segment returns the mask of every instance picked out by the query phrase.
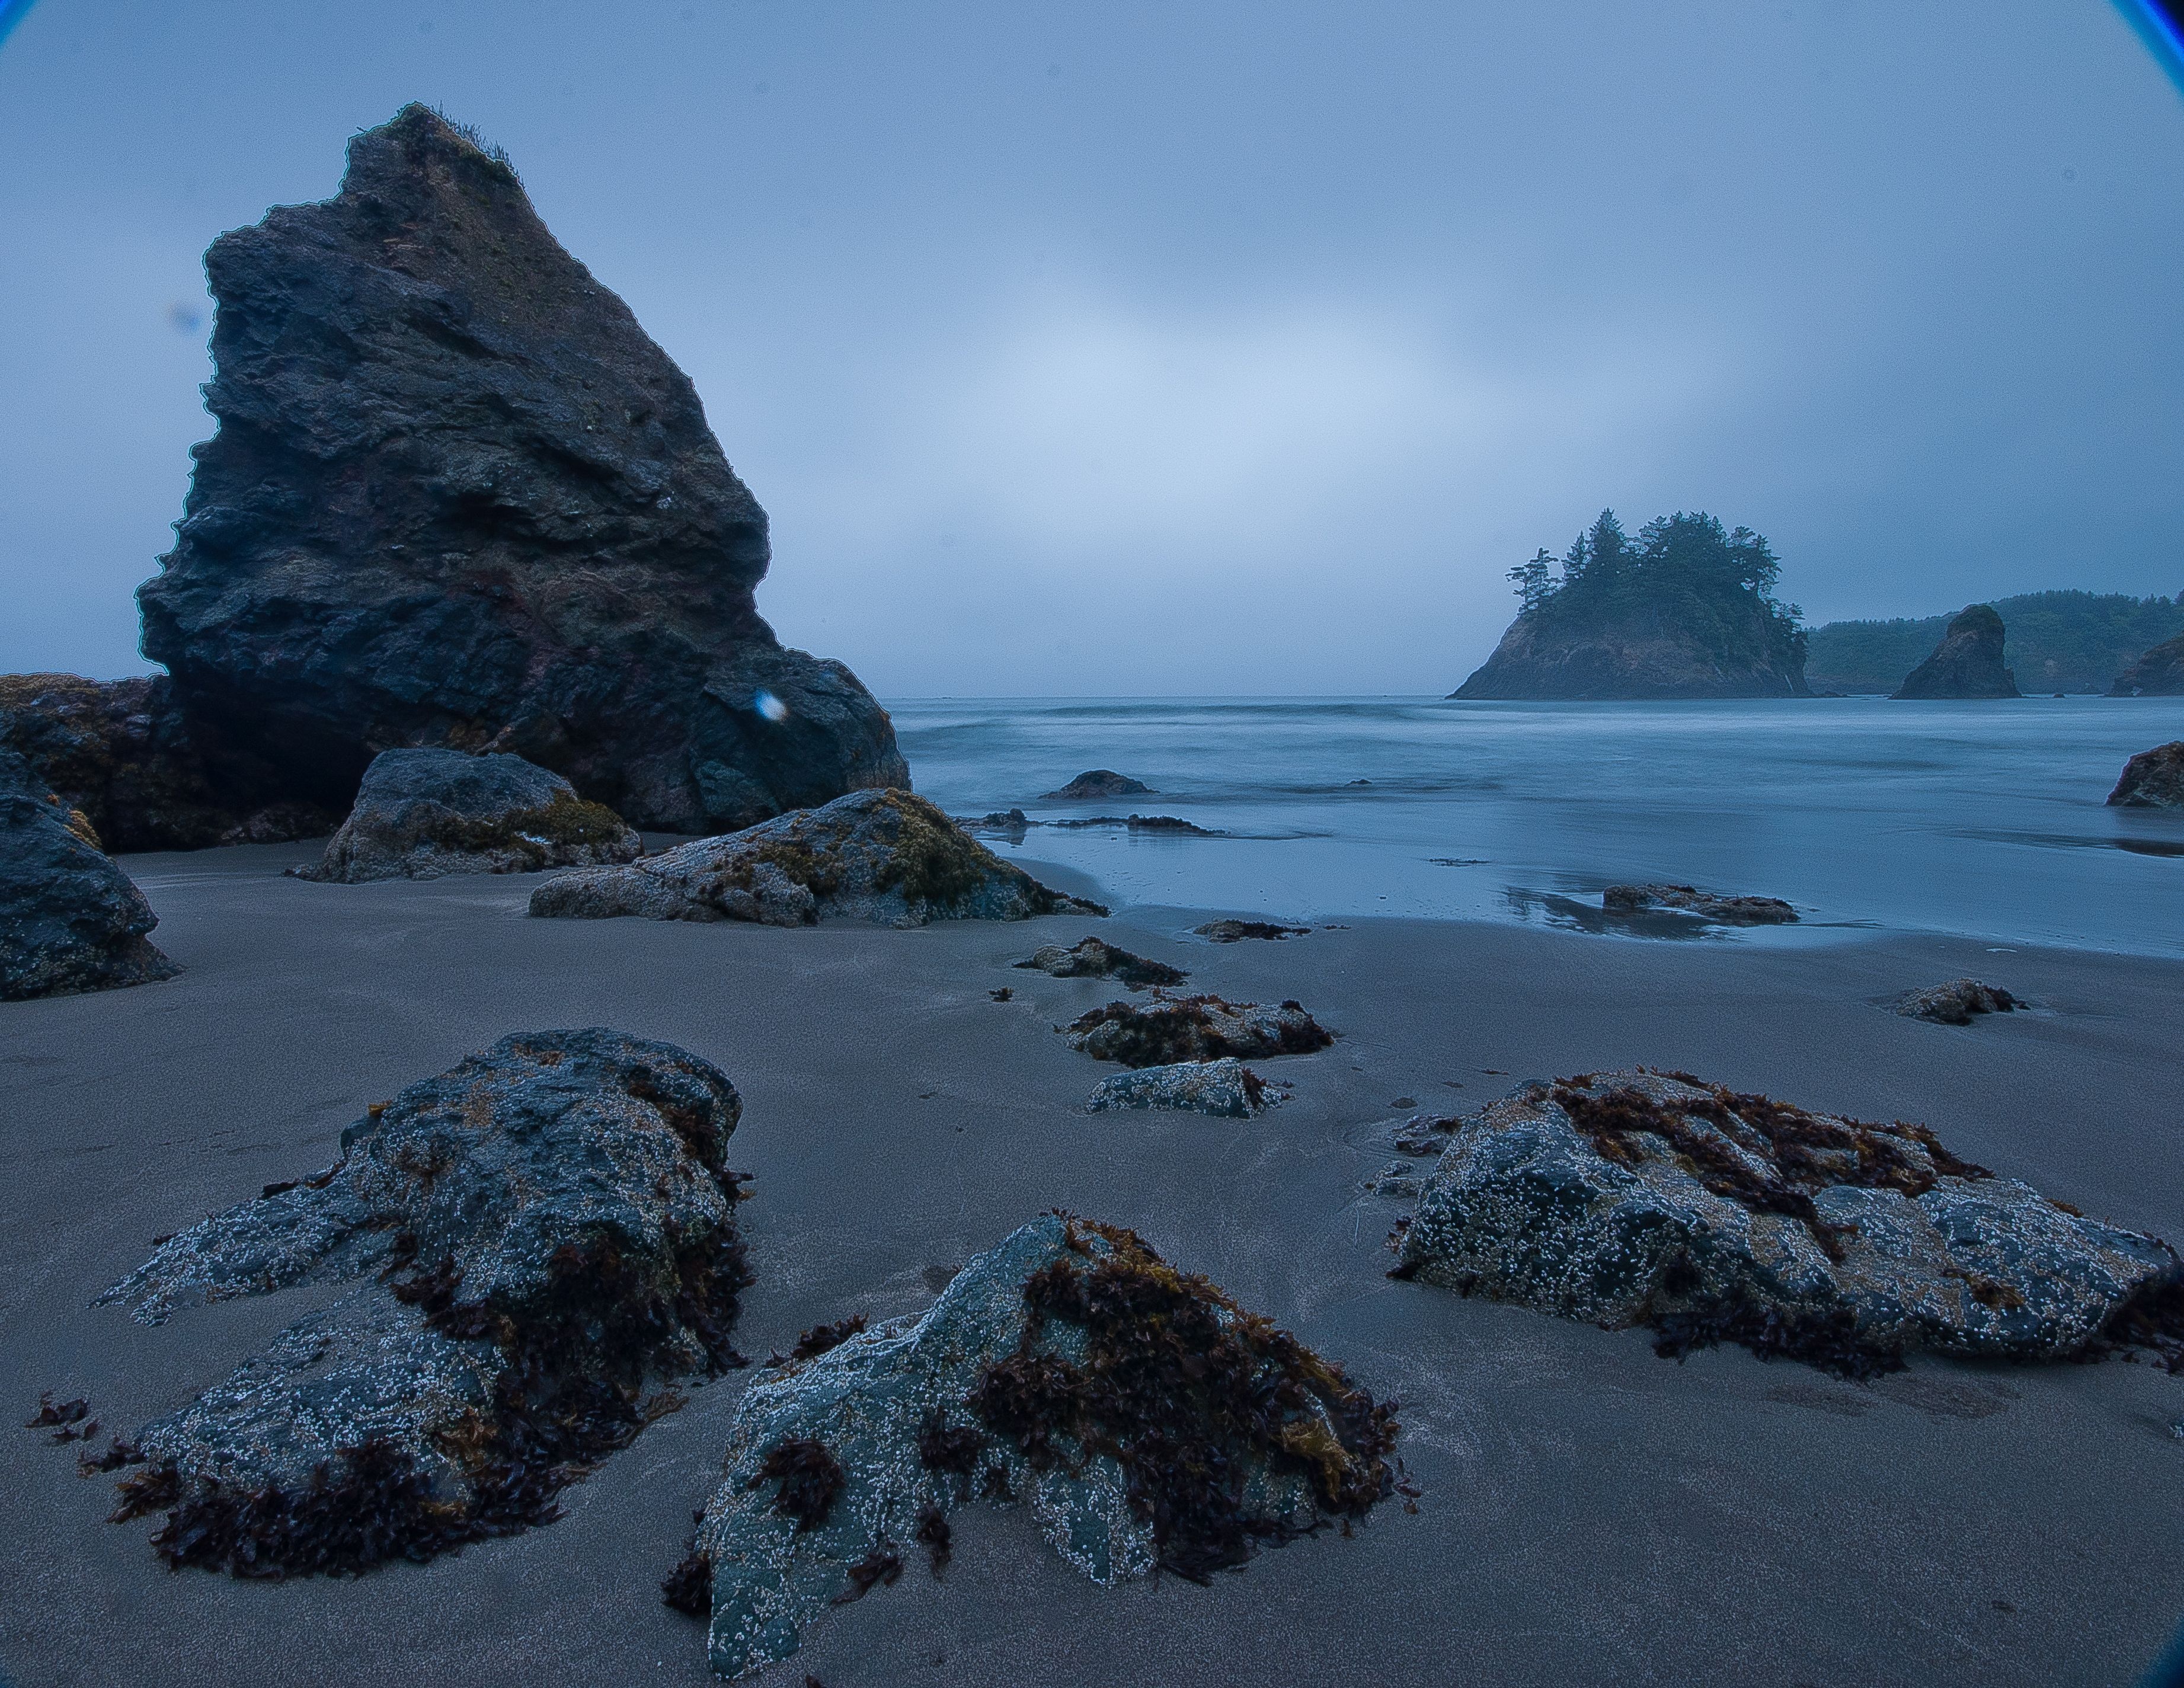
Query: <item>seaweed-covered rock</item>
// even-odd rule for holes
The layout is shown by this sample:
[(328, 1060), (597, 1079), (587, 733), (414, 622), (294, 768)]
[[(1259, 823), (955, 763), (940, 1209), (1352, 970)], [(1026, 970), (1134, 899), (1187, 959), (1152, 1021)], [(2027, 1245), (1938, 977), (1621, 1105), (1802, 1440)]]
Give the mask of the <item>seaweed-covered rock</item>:
[(0, 1000), (119, 988), (170, 978), (179, 970), (146, 937), (159, 922), (142, 893), (102, 850), (87, 820), (47, 788), (20, 755), (0, 749)]
[(2008, 990), (1965, 978), (1904, 994), (1895, 1004), (1896, 1011), (1902, 1015), (1957, 1026), (1969, 1025), (1975, 1016), (2013, 1011), (2020, 1003)]
[(505, 159), (420, 104), (351, 139), (340, 192), (220, 237), (205, 257), (216, 313), (205, 402), (220, 427), (201, 445), (174, 548), (140, 591), (144, 655), (167, 667), (186, 715), (275, 772), (286, 796), (345, 811), (373, 754), (398, 745), (510, 751), (555, 771), (636, 824), (685, 832), (725, 830), (862, 788), (909, 783), (888, 715), (845, 666), (782, 647), (754, 603), (771, 558), (766, 515), (723, 457), (692, 383), (606, 288), (553, 238)]
[(1231, 1056), (1209, 1061), (1181, 1062), (1142, 1068), (1101, 1079), (1086, 1105), (1089, 1111), (1125, 1109), (1190, 1111), (1219, 1117), (1247, 1118), (1283, 1099), (1247, 1067)]
[(1112, 1002), (1078, 1017), (1067, 1033), (1071, 1046), (1101, 1060), (1112, 1060), (1131, 1067), (1217, 1060), (1227, 1056), (1251, 1059), (1315, 1051), (1330, 1045), (1334, 1038), (1294, 1000), (1271, 1008), (1255, 1004), (1234, 1004), (1211, 994), (1156, 999), (1148, 1003)]
[(1153, 788), (1141, 782), (1107, 769), (1085, 771), (1060, 789), (1043, 794), (1047, 800), (1084, 800), (1155, 794)]
[(2178, 1280), (2178, 1257), (2159, 1240), (2101, 1224), (1951, 1155), (1925, 1128), (1826, 1116), (1678, 1074), (1639, 1070), (1529, 1084), (1469, 1118), (1451, 1140), (1397, 1242), (1398, 1274), (1616, 1328), (1650, 1324), (1665, 1356), (1726, 1339), (1857, 1376), (1890, 1368), (1918, 1348), (2016, 1360), (2055, 1359), (2085, 1351), (2137, 1295)]
[(1292, 935), (1308, 935), (1311, 928), (1305, 927), (1293, 927), (1261, 921), (1224, 918), (1207, 922), (1193, 928), (1194, 933), (1214, 943), (1227, 944), (1252, 939), (1263, 940), (1280, 940)]
[(565, 778), (511, 755), (412, 748), (382, 752), (370, 764), (350, 815), (329, 843), (320, 865), (292, 870), (301, 878), (351, 883), (397, 877), (426, 879), (461, 873), (537, 872), (545, 868), (625, 863), (643, 850), (640, 836), (606, 807), (582, 800)]
[(1652, 909), (1666, 909), (1691, 913), (1719, 923), (1734, 925), (1797, 923), (1799, 917), (1791, 905), (1779, 898), (1747, 895), (1726, 895), (1698, 890), (1689, 885), (1652, 883), (1610, 885), (1602, 893), (1602, 909), (1609, 913), (1629, 914)]
[(153, 1544), (169, 1561), (254, 1575), (355, 1571), (390, 1557), (415, 1557), (557, 1517), (553, 1497), (582, 1463), (631, 1440), (646, 1421), (645, 1384), (743, 1363), (728, 1342), (745, 1272), (734, 1218), (738, 1179), (724, 1162), (741, 1103), (726, 1076), (677, 1048), (594, 1028), (515, 1034), (416, 1085), (345, 1130), (336, 1166), (222, 1212), (172, 1238), (101, 1298), (156, 1323), (185, 1306), (326, 1281), (360, 1282), (344, 1300), (291, 1326), (265, 1352), (134, 1438), (147, 1467), (124, 1483), (121, 1515), (167, 1509)]
[(2105, 802), (2114, 806), (2184, 808), (2184, 741), (2174, 741), (2132, 755)]
[(534, 916), (594, 918), (625, 916), (699, 921), (738, 920), (794, 927), (830, 914), (905, 928), (942, 918), (1020, 919), (1056, 912), (1106, 913), (1101, 906), (1052, 891), (977, 843), (931, 803), (903, 790), (855, 792), (817, 809), (784, 815), (733, 835), (696, 840), (623, 867), (576, 871), (549, 880), (532, 893), (528, 908)]
[(1970, 605), (1949, 622), (1943, 638), (1931, 655), (1912, 671), (1892, 695), (1895, 699), (2014, 699), (2021, 695), (2011, 670), (2004, 665), (2005, 627), (2000, 615), (1989, 604)]
[(1130, 953), (1091, 935), (1070, 948), (1054, 944), (1039, 948), (1028, 959), (1014, 964), (1017, 968), (1039, 970), (1057, 978), (1112, 978), (1132, 989), (1178, 985), (1189, 977), (1184, 970)]
[(796, 1652), (801, 1628), (837, 1603), (894, 1578), (917, 1542), (944, 1557), (950, 1510), (972, 1500), (1027, 1502), (1046, 1538), (1069, 1563), (1102, 1585), (1163, 1568), (1196, 1579), (1245, 1562), (1262, 1542), (1287, 1540), (1329, 1518), (1357, 1518), (1392, 1490), (1393, 1411), (1267, 1319), (1245, 1312), (1205, 1279), (1175, 1270), (1130, 1231), (1051, 1214), (1021, 1228), (961, 1271), (925, 1315), (880, 1325), (745, 1393), (730, 1429), (722, 1483), (703, 1514), (690, 1557), (668, 1582), (671, 1599), (710, 1612), (710, 1660), (722, 1675), (741, 1676)]
[(2184, 634), (2179, 634), (2148, 649), (2113, 682), (2109, 695), (2121, 697), (2184, 695)]

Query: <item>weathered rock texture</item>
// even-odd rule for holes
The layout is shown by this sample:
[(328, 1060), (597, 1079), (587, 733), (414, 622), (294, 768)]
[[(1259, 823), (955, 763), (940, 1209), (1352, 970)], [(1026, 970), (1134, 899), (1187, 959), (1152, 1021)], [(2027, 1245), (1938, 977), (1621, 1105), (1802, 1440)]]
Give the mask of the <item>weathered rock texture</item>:
[[(1702, 636), (1666, 616), (1646, 616), (1613, 627), (1575, 626), (1521, 616), (1508, 627), (1489, 659), (1450, 696), (1457, 699), (1623, 699), (1807, 696), (1802, 655), (1785, 655), (1754, 637), (1752, 655), (1726, 660), (1709, 649)], [(1764, 630), (1765, 623), (1756, 614), (1752, 620), (1755, 633)]]
[(1055, 912), (1106, 913), (1101, 907), (1050, 890), (978, 844), (932, 804), (905, 791), (852, 793), (816, 810), (786, 814), (735, 834), (694, 841), (622, 867), (583, 870), (557, 877), (533, 891), (528, 908), (533, 916), (592, 918), (625, 916), (700, 921), (737, 920), (795, 927), (828, 914), (906, 928), (943, 918), (1021, 919)]
[(146, 1427), (134, 1440), (146, 1468), (124, 1483), (121, 1516), (166, 1508), (153, 1544), (172, 1565), (198, 1564), (247, 1575), (354, 1571), (393, 1556), (420, 1559), (465, 1541), (552, 1520), (554, 1494), (584, 1463), (628, 1442), (647, 1422), (646, 1384), (742, 1363), (727, 1340), (746, 1274), (734, 1220), (738, 1181), (723, 1159), (741, 1107), (733, 1085), (710, 1064), (676, 1048), (596, 1028), (517, 1034), (404, 1092), (345, 1131), (337, 1166), (215, 1216), (172, 1239), (103, 1297), (157, 1323), (185, 1306), (317, 1282), (362, 1280), (347, 1298), (299, 1323), (191, 1405)]
[(1943, 638), (1932, 654), (1908, 676), (1893, 697), (1898, 699), (1931, 699), (2017, 698), (2020, 695), (2013, 671), (2003, 664), (2005, 628), (2000, 615), (1987, 604), (1970, 605), (1950, 621)]
[(1093, 1010), (1072, 1022), (1067, 1037), (1071, 1046), (1095, 1057), (1139, 1068), (1182, 1061), (1211, 1061), (1227, 1056), (1251, 1059), (1313, 1051), (1330, 1045), (1334, 1038), (1293, 1000), (1272, 1009), (1254, 1004), (1232, 1004), (1216, 995), (1198, 995), (1136, 1003), (1121, 1000)]
[(1181, 984), (1189, 976), (1184, 971), (1108, 944), (1097, 937), (1087, 937), (1071, 948), (1052, 944), (1038, 949), (1028, 959), (1014, 964), (1017, 968), (1039, 970), (1056, 978), (1111, 978), (1132, 989)]
[(627, 863), (641, 854), (642, 838), (608, 808), (580, 799), (567, 780), (513, 755), (413, 748), (382, 752), (368, 768), (354, 807), (316, 867), (293, 870), (299, 877), (347, 883), (393, 878), (430, 879), (450, 874), (536, 872), (549, 868)]
[(1968, 1026), (1975, 1016), (2011, 1011), (2021, 1005), (2008, 991), (1965, 978), (1905, 994), (1896, 1004), (1897, 1013), (1949, 1025)]
[(2105, 801), (2110, 805), (2142, 807), (2184, 808), (2184, 741), (2174, 741), (2131, 756), (2118, 782)]
[(2151, 648), (2115, 679), (2110, 689), (2111, 696), (2184, 696), (2184, 635), (2178, 635)]
[(334, 828), (337, 814), (313, 804), (278, 799), (279, 782), (264, 762), (236, 751), (214, 728), (186, 721), (167, 676), (148, 676), (100, 682), (74, 674), (0, 675), (0, 745), (18, 751), (66, 803), (87, 816), (105, 848), (119, 853), (203, 848), (213, 844), (280, 842), (323, 835)]
[(146, 937), (159, 923), (142, 893), (101, 850), (86, 818), (48, 789), (17, 753), (0, 749), (0, 1000), (112, 989), (170, 978), (179, 970)]
[(975, 1498), (998, 1504), (1026, 1501), (1046, 1538), (1069, 1563), (1102, 1585), (1163, 1568), (1199, 1580), (1331, 1518), (1357, 1518), (1392, 1490), (1393, 1414), (1329, 1363), (1198, 1276), (1176, 1271), (1128, 1230), (1050, 1215), (1023, 1227), (959, 1273), (927, 1313), (870, 1329), (743, 1396), (731, 1426), (722, 1485), (704, 1513), (690, 1558), (668, 1583), (670, 1598), (710, 1613), (710, 1659), (716, 1672), (738, 1677), (796, 1652), (801, 1628), (837, 1603), (894, 1580), (922, 1543), (938, 1569), (947, 1554), (949, 1512)]
[(1726, 895), (1698, 890), (1690, 885), (1653, 884), (1608, 886), (1602, 893), (1602, 909), (1609, 913), (1629, 914), (1651, 910), (1668, 909), (1691, 913), (1722, 924), (1742, 925), (1795, 923), (1800, 919), (1790, 903), (1779, 899), (1749, 895)]
[(1234, 943), (1248, 939), (1279, 940), (1292, 935), (1309, 935), (1310, 928), (1284, 926), (1267, 922), (1226, 918), (1205, 923), (1193, 929), (1195, 933), (1219, 944)]
[(1247, 1118), (1283, 1099), (1249, 1068), (1231, 1056), (1209, 1061), (1172, 1063), (1113, 1075), (1099, 1082), (1087, 1104), (1088, 1111), (1127, 1109), (1189, 1111), (1220, 1117)]
[(1096, 799), (1153, 794), (1153, 788), (1136, 779), (1105, 769), (1084, 772), (1061, 788), (1044, 794), (1046, 799), (1062, 800)]
[(285, 795), (344, 810), (378, 749), (418, 745), (510, 751), (568, 776), (582, 794), (646, 827), (716, 832), (864, 787), (909, 783), (888, 716), (845, 667), (781, 647), (753, 603), (770, 558), (766, 515), (724, 460), (690, 382), (541, 223), (511, 168), (421, 105), (352, 140), (341, 193), (321, 203), (286, 207), (214, 242), (206, 270), (218, 305), (206, 401), (220, 431), (193, 451), (198, 466), (174, 549), (140, 592), (145, 655), (169, 668), (184, 713), (273, 771)]
[(2176, 1281), (2180, 1262), (2164, 1243), (2099, 1223), (1951, 1155), (1921, 1126), (1864, 1123), (1646, 1069), (1528, 1084), (1466, 1121), (1442, 1156), (1398, 1242), (1399, 1274), (1617, 1328), (1651, 1324), (1666, 1356), (1726, 1339), (1857, 1375), (1894, 1366), (1911, 1349), (2031, 1361), (2085, 1351), (2138, 1294)]

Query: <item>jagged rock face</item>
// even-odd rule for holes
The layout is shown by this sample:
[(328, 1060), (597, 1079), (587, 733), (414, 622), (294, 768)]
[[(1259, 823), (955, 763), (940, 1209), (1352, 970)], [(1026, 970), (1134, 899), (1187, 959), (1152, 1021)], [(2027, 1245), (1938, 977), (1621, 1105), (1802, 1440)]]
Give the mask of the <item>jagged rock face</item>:
[(1757, 654), (1742, 660), (1725, 660), (1710, 653), (1700, 638), (1655, 615), (1641, 616), (1627, 627), (1569, 628), (1524, 615), (1510, 625), (1489, 659), (1451, 696), (1457, 699), (1570, 700), (1808, 696), (1802, 655), (1769, 655), (1761, 618), (1752, 611), (1753, 629), (1744, 645)]
[(192, 1403), (145, 1427), (133, 1440), (146, 1468), (123, 1484), (123, 1513), (169, 1510), (154, 1544), (173, 1565), (201, 1564), (250, 1576), (358, 1569), (384, 1557), (423, 1558), (468, 1540), (551, 1520), (554, 1495), (582, 1462), (627, 1443), (647, 1422), (640, 1395), (649, 1381), (742, 1364), (727, 1340), (747, 1277), (734, 1220), (738, 1181), (723, 1159), (741, 1105), (725, 1075), (677, 1048), (594, 1028), (517, 1034), (417, 1085), (345, 1130), (337, 1166), (210, 1217), (161, 1244), (147, 1262), (100, 1297), (156, 1324), (187, 1306), (320, 1282), (356, 1282), (352, 1294), (298, 1323)]
[(609, 809), (581, 800), (566, 779), (513, 755), (418, 749), (384, 751), (370, 765), (351, 813), (330, 843), (318, 866), (292, 870), (300, 878), (350, 883), (390, 878), (426, 879), (461, 873), (536, 872), (549, 868), (629, 862), (641, 852), (642, 838)]
[(1284, 1542), (1330, 1518), (1359, 1518), (1392, 1490), (1393, 1418), (1334, 1366), (1196, 1277), (1175, 1271), (1131, 1232), (1050, 1214), (1025, 1226), (962, 1269), (926, 1314), (871, 1329), (743, 1396), (729, 1429), (723, 1481), (703, 1513), (690, 1558), (670, 1581), (671, 1596), (710, 1616), (709, 1661), (722, 1676), (739, 1677), (797, 1652), (802, 1628), (837, 1604), (896, 1579), (922, 1545), (939, 1564), (947, 1553), (949, 1512), (972, 1501), (1028, 1504), (1043, 1535), (1070, 1565), (1103, 1585), (1167, 1568), (1197, 1579), (1244, 1563), (1262, 1541)]
[(1429, 1178), (1414, 1214), (1400, 1233), (1398, 1274), (1616, 1328), (1652, 1324), (1665, 1355), (1723, 1339), (1855, 1373), (1887, 1367), (1915, 1348), (2023, 1361), (2064, 1358), (2085, 1351), (2138, 1291), (2175, 1281), (2180, 1262), (2165, 1244), (2079, 1216), (2021, 1184), (1956, 1159), (1921, 1127), (1863, 1123), (1643, 1069), (1526, 1085), (1462, 1123)]
[(791, 927), (814, 923), (824, 914), (905, 928), (949, 918), (1018, 920), (1052, 913), (1106, 913), (1103, 907), (1053, 891), (978, 844), (935, 806), (910, 793), (892, 790), (854, 792), (818, 809), (785, 815), (729, 836), (697, 840), (621, 867), (578, 871), (558, 876), (532, 892), (528, 911), (541, 917), (605, 918), (626, 916), (706, 922), (735, 920)]
[(2117, 783), (2105, 801), (2115, 806), (2184, 808), (2184, 741), (2175, 741), (2131, 756)]
[(344, 808), (374, 753), (412, 744), (511, 751), (553, 769), (638, 825), (713, 832), (863, 786), (908, 784), (887, 716), (845, 667), (780, 647), (752, 599), (769, 561), (766, 515), (727, 465), (688, 378), (543, 226), (511, 170), (421, 106), (352, 140), (341, 193), (321, 203), (279, 208), (213, 244), (206, 269), (218, 306), (206, 402), (220, 427), (193, 452), (198, 466), (174, 549), (140, 591), (145, 655), (169, 667), (183, 707), (276, 769), (293, 795)]
[(1988, 604), (1970, 605), (1950, 622), (1944, 637), (1931, 655), (1912, 671), (1892, 697), (1900, 699), (1992, 699), (2020, 697), (2012, 671), (2003, 664), (2005, 627), (2000, 616)]
[(179, 970), (146, 937), (159, 922), (142, 892), (99, 848), (85, 817), (43, 785), (21, 755), (0, 749), (0, 1000), (111, 989), (170, 978)]
[(2150, 648), (2113, 682), (2109, 694), (2119, 697), (2184, 695), (2184, 634)]

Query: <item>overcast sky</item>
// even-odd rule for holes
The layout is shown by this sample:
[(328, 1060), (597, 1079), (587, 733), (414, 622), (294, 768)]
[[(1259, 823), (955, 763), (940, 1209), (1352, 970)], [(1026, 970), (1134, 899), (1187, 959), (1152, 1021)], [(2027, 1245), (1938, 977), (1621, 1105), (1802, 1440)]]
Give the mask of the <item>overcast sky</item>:
[(2107, 0), (1710, 0), (1100, 1), (713, 0), (298, 5), (292, 0), (38, 0), (0, 54), (0, 670), (140, 671), (131, 591), (168, 543), (205, 416), (203, 247), (269, 206), (333, 193), (348, 135), (422, 98), (505, 145), (548, 223), (694, 377), (730, 459), (772, 515), (776, 563), (759, 602), (786, 642), (846, 660), (881, 694), (1446, 692), (1485, 656), (1513, 608), (1502, 571), (1613, 505), (1628, 521), (1697, 507), (1768, 533), (1808, 617), (1930, 613), (2028, 588), (2184, 591), (2184, 102)]

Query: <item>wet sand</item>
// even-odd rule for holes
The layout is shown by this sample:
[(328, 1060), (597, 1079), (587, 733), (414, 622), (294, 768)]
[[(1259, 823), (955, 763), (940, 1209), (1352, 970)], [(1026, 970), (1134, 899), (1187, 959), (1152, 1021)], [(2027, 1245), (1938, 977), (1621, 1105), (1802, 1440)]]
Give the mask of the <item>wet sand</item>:
[[(1613, 1334), (1384, 1279), (1382, 1240), (1402, 1206), (1358, 1194), (1400, 1096), (1452, 1111), (1532, 1076), (1656, 1063), (1833, 1111), (1927, 1122), (1953, 1150), (2109, 1220), (2184, 1239), (2184, 1145), (2176, 1098), (2184, 963), (1873, 936), (1802, 949), (1639, 942), (1462, 923), (1368, 922), (1283, 942), (1212, 946), (1186, 935), (1205, 911), (889, 930), (526, 921), (527, 877), (331, 887), (277, 877), (308, 846), (127, 859), (163, 918), (155, 939), (187, 970), (170, 983), (0, 1008), (0, 1675), (47, 1685), (705, 1684), (703, 1629), (660, 1605), (656, 1582), (680, 1557), (746, 1372), (711, 1384), (565, 1496), (554, 1526), (352, 1580), (254, 1584), (161, 1568), (142, 1524), (108, 1526), (108, 1480), (76, 1477), (73, 1453), (15, 1425), (50, 1388), (123, 1431), (184, 1402), (332, 1290), (304, 1290), (185, 1312), (156, 1330), (87, 1303), (168, 1231), (332, 1160), (339, 1129), (378, 1100), (512, 1030), (599, 1023), (682, 1045), (726, 1069), (746, 1104), (730, 1159), (756, 1178), (743, 1216), (757, 1274), (736, 1339), (760, 1357), (821, 1319), (916, 1311), (967, 1256), (1054, 1205), (1128, 1224), (1404, 1403), (1402, 1451), (1424, 1493), (1415, 1516), (1385, 1504), (1352, 1535), (1301, 1540), (1202, 1589), (1171, 1579), (1101, 1591), (1066, 1568), (1018, 1515), (964, 1508), (944, 1583), (924, 1567), (820, 1623), (766, 1685), (1072, 1684), (2116, 1684), (2145, 1667), (2184, 1609), (2184, 1379), (2123, 1362), (2030, 1369), (1926, 1360), (1868, 1387), (1728, 1350), (1663, 1362), (1641, 1333)], [(1034, 946), (1090, 932), (1191, 969), (1191, 985), (1245, 1000), (1295, 997), (1343, 1036), (1330, 1050), (1261, 1064), (1295, 1099), (1257, 1122), (1078, 1111), (1105, 1067), (1069, 1050), (1050, 1027), (1119, 992), (1009, 968)], [(1958, 1030), (1902, 1020), (1878, 999), (1965, 972), (2041, 1005)]]

